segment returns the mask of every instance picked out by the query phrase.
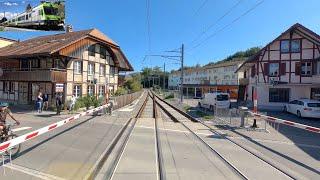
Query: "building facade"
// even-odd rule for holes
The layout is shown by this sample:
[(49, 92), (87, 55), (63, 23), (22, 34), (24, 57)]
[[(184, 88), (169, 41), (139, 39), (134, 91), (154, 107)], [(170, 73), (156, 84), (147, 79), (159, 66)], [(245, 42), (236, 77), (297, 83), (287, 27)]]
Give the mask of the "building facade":
[(253, 92), (257, 89), (258, 108), (267, 109), (276, 109), (284, 107), (285, 104), (292, 100), (302, 98), (320, 99), (320, 36), (300, 24), (295, 24), (263, 48), (254, 56), (245, 62), (237, 71), (244, 71), (245, 77), (242, 82), (246, 87), (246, 92), (248, 95), (248, 100), (253, 101)]
[[(200, 98), (205, 93), (216, 91), (226, 92), (230, 93), (231, 98), (236, 99), (238, 98), (239, 84), (240, 79), (243, 78), (243, 72), (239, 72), (235, 73), (235, 72), (240, 66), (244, 61), (244, 59), (235, 59), (225, 62), (218, 62), (212, 65), (207, 66), (203, 67), (192, 68), (185, 70), (184, 77), (184, 95), (189, 97)], [(180, 71), (175, 71), (169, 75), (169, 89), (179, 90), (181, 73)]]
[(4, 65), (3, 69), (4, 73), (0, 78), (0, 100), (21, 104), (29, 104), (35, 101), (39, 91), (48, 94), (50, 103), (54, 105), (54, 100), (57, 93), (62, 93), (64, 101), (68, 101), (73, 94), (77, 97), (89, 95), (103, 96), (108, 92), (112, 93), (117, 90), (118, 82), (118, 75), (119, 71), (132, 71), (133, 69), (118, 45), (108, 37), (96, 29), (63, 33), (54, 35), (42, 36), (9, 45), (0, 49), (0, 62)]
[(0, 48), (10, 45), (16, 42), (18, 41), (12, 39), (1, 37), (0, 38)]

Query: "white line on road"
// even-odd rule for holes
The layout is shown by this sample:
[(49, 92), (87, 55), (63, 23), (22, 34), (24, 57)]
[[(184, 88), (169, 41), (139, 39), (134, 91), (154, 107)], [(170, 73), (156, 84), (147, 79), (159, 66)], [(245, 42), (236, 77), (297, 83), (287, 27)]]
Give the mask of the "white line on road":
[(10, 169), (18, 171), (32, 176), (45, 180), (66, 180), (66, 179), (49, 174), (44, 173), (36, 170), (21, 166), (14, 164), (7, 164), (3, 166), (7, 167), (5, 168), (10, 168)]

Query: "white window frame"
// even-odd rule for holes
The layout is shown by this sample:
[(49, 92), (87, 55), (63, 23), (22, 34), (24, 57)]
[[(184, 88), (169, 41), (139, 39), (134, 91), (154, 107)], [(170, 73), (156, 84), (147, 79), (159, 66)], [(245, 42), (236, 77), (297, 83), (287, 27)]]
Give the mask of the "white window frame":
[(99, 72), (100, 77), (101, 76), (105, 76), (105, 65), (101, 64), (100, 63)]
[(88, 75), (94, 75), (94, 63), (88, 63)]
[(301, 75), (306, 76), (311, 76), (312, 74), (312, 62), (302, 62), (301, 65)]
[(280, 64), (278, 63), (270, 63), (269, 66), (269, 76), (279, 76), (280, 68)]
[(81, 61), (74, 61), (74, 67), (73, 65), (74, 70), (74, 74), (81, 74), (82, 72), (82, 66)]
[(87, 90), (87, 92), (89, 96), (93, 96), (94, 94), (94, 87), (96, 86), (92, 85), (88, 85)]
[(81, 95), (81, 85), (74, 85), (73, 88), (73, 94), (76, 98), (81, 97), (82, 93)]
[(99, 87), (99, 94), (98, 92), (99, 96), (99, 97), (104, 96), (105, 92), (105, 86), (101, 85)]

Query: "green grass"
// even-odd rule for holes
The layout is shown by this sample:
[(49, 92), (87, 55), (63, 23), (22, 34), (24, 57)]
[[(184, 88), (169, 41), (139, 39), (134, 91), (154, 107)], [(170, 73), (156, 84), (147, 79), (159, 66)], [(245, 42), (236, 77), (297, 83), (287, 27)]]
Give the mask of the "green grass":
[(168, 94), (170, 95), (165, 96), (165, 99), (173, 99), (174, 97), (174, 95), (172, 94)]
[(196, 115), (206, 120), (214, 119), (213, 118), (213, 116), (211, 115), (209, 115), (201, 111), (196, 111), (196, 113), (195, 111)]
[(191, 107), (187, 105), (186, 105), (182, 108), (186, 111), (187, 111), (191, 109)]

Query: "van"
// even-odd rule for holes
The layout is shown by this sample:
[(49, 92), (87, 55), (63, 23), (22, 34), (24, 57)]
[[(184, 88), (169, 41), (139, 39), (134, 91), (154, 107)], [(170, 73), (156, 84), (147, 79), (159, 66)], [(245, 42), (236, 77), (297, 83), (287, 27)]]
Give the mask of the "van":
[(214, 111), (215, 108), (223, 109), (230, 108), (230, 97), (228, 93), (212, 92), (214, 93), (206, 93), (198, 103), (198, 105), (201, 109), (201, 107), (208, 108), (213, 111)]

